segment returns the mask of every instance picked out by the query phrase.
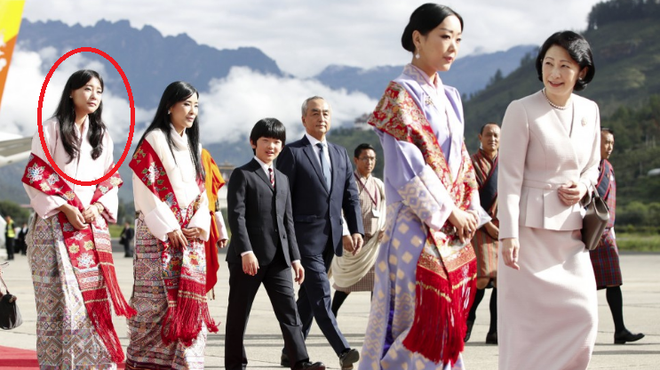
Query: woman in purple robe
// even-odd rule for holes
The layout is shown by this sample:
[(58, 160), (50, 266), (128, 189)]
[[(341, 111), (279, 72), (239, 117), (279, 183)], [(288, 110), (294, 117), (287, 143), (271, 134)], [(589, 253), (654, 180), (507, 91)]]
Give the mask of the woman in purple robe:
[(444, 86), (437, 72), (448, 71), (458, 52), (463, 28), (462, 18), (447, 6), (426, 3), (414, 11), (402, 37), (403, 48), (413, 53), (412, 62), (405, 67), (402, 74), (390, 83), (369, 121), (376, 129), (385, 153), (385, 183), (387, 203), (387, 219), (386, 234), (378, 256), (373, 301), (359, 368), (363, 370), (382, 369), (463, 369), (462, 355), (466, 316), (475, 291), (476, 264), (474, 252), (469, 243), (476, 229), (490, 219), (481, 207), (472, 163), (463, 141), (463, 112), (459, 93), (455, 88)]

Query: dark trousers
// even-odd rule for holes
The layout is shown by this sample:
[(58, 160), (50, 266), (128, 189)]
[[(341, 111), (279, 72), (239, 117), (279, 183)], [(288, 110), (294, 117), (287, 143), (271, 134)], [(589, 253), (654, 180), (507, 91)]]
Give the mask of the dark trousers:
[(244, 337), (250, 311), (256, 294), (262, 283), (265, 287), (281, 329), (288, 355), (292, 366), (301, 361), (309, 361), (302, 331), (302, 327), (297, 311), (293, 286), (291, 268), (287, 266), (280, 250), (269, 265), (261, 266), (255, 276), (248, 275), (243, 272), (241, 263), (229, 263), (230, 276), (229, 281), (230, 286), (226, 321), (225, 344), (225, 369), (230, 370), (246, 369), (248, 361), (244, 345)]
[(14, 238), (6, 237), (6, 241), (7, 259), (9, 260), (13, 260), (14, 258)]
[(317, 324), (332, 347), (335, 352), (339, 355), (350, 347), (338, 327), (335, 316), (332, 312), (331, 307), (331, 291), (327, 273), (330, 267), (334, 253), (333, 247), (329, 242), (324, 251), (323, 255), (307, 256), (301, 256), (301, 263), (305, 270), (305, 279), (298, 293), (297, 305), (303, 327), (303, 332), (306, 339), (310, 331), (313, 319), (316, 319)]
[(129, 240), (129, 242), (124, 242), (123, 244), (125, 252), (125, 257), (132, 257), (134, 253), (133, 249), (131, 245), (132, 244)]

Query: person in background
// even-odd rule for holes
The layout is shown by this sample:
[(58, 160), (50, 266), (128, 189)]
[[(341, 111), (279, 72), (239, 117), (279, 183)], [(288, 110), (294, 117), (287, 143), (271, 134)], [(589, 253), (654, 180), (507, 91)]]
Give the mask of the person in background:
[(608, 204), (610, 217), (597, 248), (589, 252), (595, 275), (597, 289), (606, 289), (606, 297), (613, 319), (615, 328), (614, 337), (614, 344), (623, 344), (640, 340), (644, 337), (643, 333), (632, 334), (625, 326), (623, 316), (623, 302), (621, 289), (622, 279), (619, 257), (614, 228), (616, 209), (616, 185), (613, 167), (608, 160), (613, 150), (614, 144), (614, 131), (607, 128), (601, 128), (601, 160), (599, 168), (599, 178), (596, 188), (601, 198)]
[(18, 233), (17, 242), (19, 246), (19, 247), (16, 252), (20, 252), (22, 256), (27, 254), (26, 234), (27, 235), (29, 229), (28, 228), (27, 223), (24, 222)]
[[(357, 253), (362, 246), (363, 227), (358, 194), (349, 157), (345, 148), (326, 141), (326, 135), (331, 127), (332, 116), (329, 104), (322, 97), (314, 96), (305, 100), (302, 105), (302, 121), (306, 132), (302, 139), (286, 145), (277, 160), (276, 167), (288, 177), (292, 198), (292, 207), (296, 236), (301, 256), (301, 262), (306, 272), (306, 277), (298, 293), (297, 304), (305, 338), (308, 334), (314, 319), (337, 355), (342, 369), (352, 369), (354, 363), (359, 360), (359, 352), (350, 346), (338, 327), (335, 317), (331, 310), (331, 290), (327, 274), (334, 256), (342, 256), (345, 248), (350, 253)], [(344, 244), (342, 239), (343, 227), (342, 211), (352, 238)], [(282, 351), (281, 366), (290, 367), (286, 351)]]
[(509, 104), (502, 123), (498, 179), (498, 209), (500, 248), (498, 263), (498, 322), (499, 368), (508, 370), (549, 369), (586, 369), (590, 361), (597, 334), (597, 299), (593, 269), (581, 236), (583, 204), (590, 199), (591, 190), (597, 181), (600, 156), (600, 120), (598, 104), (572, 92), (584, 90), (594, 77), (595, 69), (591, 48), (583, 36), (571, 31), (562, 31), (551, 35), (543, 44), (536, 59), (537, 74), (544, 87), (539, 91)]
[(208, 331), (217, 333), (218, 329), (210, 315), (206, 295), (206, 259), (204, 241), (208, 240), (211, 217), (208, 210), (208, 200), (204, 185), (205, 176), (201, 160), (201, 145), (199, 141), (198, 103), (199, 93), (190, 83), (178, 81), (168, 85), (163, 93), (153, 120), (138, 143), (136, 150), (129, 165), (133, 171), (133, 188), (135, 207), (137, 213), (133, 295), (130, 302), (138, 311), (137, 315), (128, 321), (128, 334), (130, 341), (127, 351), (126, 368), (130, 370), (145, 369), (204, 369), (204, 352)]
[(478, 185), (481, 206), (492, 219), (476, 231), (472, 241), (472, 245), (475, 251), (477, 263), (477, 277), (475, 298), (467, 318), (467, 329), (464, 341), (468, 342), (476, 317), (476, 310), (484, 295), (486, 287), (491, 285), (493, 289), (490, 298), (490, 324), (486, 339), (486, 344), (497, 344), (497, 262), (499, 229), (497, 218), (497, 180), (500, 127), (495, 123), (490, 122), (482, 126), (479, 136), (480, 150), (471, 157), (475, 172)]
[(387, 202), (387, 227), (377, 260), (373, 299), (359, 369), (408, 369), (427, 370), (464, 368), (462, 357), (468, 309), (475, 290), (476, 260), (470, 241), (478, 227), (490, 219), (480, 206), (474, 170), (464, 142), (464, 118), (460, 94), (456, 89), (443, 84), (439, 73), (448, 71), (458, 54), (463, 30), (463, 21), (460, 15), (447, 6), (429, 3), (420, 6), (413, 12), (401, 38), (402, 47), (411, 53), (411, 63), (405, 66), (401, 75), (391, 82), (368, 121), (375, 128), (383, 148), (385, 166), (384, 173)]
[(7, 252), (7, 260), (14, 260), (15, 245), (15, 240), (16, 234), (14, 228), (14, 222), (11, 217), (8, 215), (4, 217), (6, 222), (5, 231), (5, 244)]
[(124, 248), (126, 258), (132, 258), (134, 253), (133, 246), (134, 234), (134, 230), (131, 226), (131, 223), (128, 221), (126, 221), (120, 235), (120, 244), (122, 244)]
[[(116, 223), (118, 207), (118, 189), (122, 182), (113, 162), (113, 143), (102, 117), (104, 82), (99, 74), (92, 70), (79, 70), (71, 75), (66, 83), (54, 116), (43, 123), (43, 138), (35, 133), (32, 143), (32, 152), (22, 180), (35, 213), (26, 238), (35, 294), (36, 308), (36, 342), (38, 363), (42, 369), (115, 369), (124, 359), (124, 354), (112, 321), (110, 299), (116, 314), (130, 317), (136, 312), (128, 306), (121, 293), (114, 268), (108, 223)], [(48, 150), (54, 165), (70, 178), (76, 181), (93, 182), (107, 175), (111, 176), (94, 186), (79, 185), (59, 175), (45, 157)]]
[(273, 162), (280, 152), (286, 140), (285, 126), (278, 120), (273, 118), (265, 118), (255, 124), (250, 134), (250, 141), (255, 157), (249, 162), (233, 171), (227, 194), (228, 206), (228, 220), (233, 236), (227, 252), (227, 259), (230, 273), (225, 342), (225, 369), (230, 370), (247, 369), (248, 361), (243, 342), (246, 328), (254, 298), (262, 283), (267, 291), (275, 314), (281, 328), (291, 369), (296, 370), (326, 370), (321, 362), (310, 363), (295, 300), (292, 277), (292, 272), (298, 285), (304, 282), (305, 276), (295, 235), (290, 192), (287, 177), (273, 167)]
[[(354, 151), (354, 162), (357, 169), (353, 172), (357, 185), (364, 228), (364, 246), (355, 254), (347, 253), (333, 259), (331, 267), (331, 275), (334, 281), (333, 287), (335, 291), (332, 302), (332, 311), (336, 318), (342, 304), (351, 292), (362, 291), (372, 292), (374, 283), (374, 265), (378, 251), (378, 245), (384, 234), (385, 218), (385, 192), (383, 182), (372, 175), (376, 162), (376, 152), (372, 145), (364, 143), (357, 146)], [(343, 240), (350, 244), (350, 233), (345, 226)]]
[(214, 287), (217, 282), (217, 274), (219, 267), (218, 250), (226, 247), (228, 239), (228, 234), (219, 204), (218, 193), (221, 187), (225, 185), (225, 182), (216, 163), (209, 153), (207, 149), (202, 149), (202, 163), (205, 175), (205, 189), (209, 200), (208, 204), (211, 217), (210, 233), (209, 238), (205, 243), (206, 267), (206, 289), (210, 299), (215, 299)]

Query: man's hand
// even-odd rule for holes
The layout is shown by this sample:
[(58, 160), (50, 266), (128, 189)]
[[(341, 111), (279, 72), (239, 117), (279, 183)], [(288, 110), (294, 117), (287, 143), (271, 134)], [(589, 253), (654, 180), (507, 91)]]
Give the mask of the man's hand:
[(246, 253), (246, 254), (242, 256), (242, 264), (243, 272), (248, 275), (253, 276), (257, 274), (259, 267), (258, 261), (255, 256), (254, 253)]
[(295, 280), (300, 286), (303, 282), (305, 277), (304, 269), (299, 261), (296, 261), (292, 263), (292, 268), (294, 272), (295, 276)]
[(497, 241), (499, 238), (499, 228), (492, 223), (493, 222), (489, 222), (484, 225), (485, 230), (489, 236)]
[(344, 235), (342, 238), (342, 242), (344, 250), (351, 252), (354, 250), (353, 240), (351, 236), (349, 235)]
[(352, 251), (354, 256), (355, 255), (359, 252), (363, 245), (363, 239), (361, 234), (359, 233), (354, 233), (352, 236), (353, 245), (354, 247), (353, 251)]

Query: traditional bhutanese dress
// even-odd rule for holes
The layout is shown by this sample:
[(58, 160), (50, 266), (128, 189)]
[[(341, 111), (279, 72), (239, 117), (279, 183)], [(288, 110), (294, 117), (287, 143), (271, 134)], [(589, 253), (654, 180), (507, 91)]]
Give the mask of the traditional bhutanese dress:
[[(136, 150), (130, 163), (133, 174), (133, 186), (136, 211), (139, 215), (136, 228), (136, 241), (134, 265), (134, 286), (131, 304), (139, 313), (128, 321), (130, 342), (127, 352), (127, 369), (203, 369), (207, 329), (215, 333), (218, 329), (209, 314), (206, 298), (206, 265), (204, 240), (208, 239), (211, 221), (208, 209), (208, 199), (202, 183), (197, 181), (194, 165), (190, 155), (187, 135), (179, 136), (173, 127), (170, 134), (174, 145), (170, 151), (164, 132), (157, 130), (150, 132)], [(168, 242), (167, 233), (179, 229), (195, 227), (203, 229), (203, 238), (192, 241), (184, 248), (173, 248)]]
[[(481, 206), (488, 214), (493, 219), (491, 220), (496, 226), (499, 224), (496, 218), (497, 214), (497, 183), (498, 155), (493, 160), (480, 149), (480, 150), (472, 156), (472, 161), (475, 171), (476, 179), (478, 184)], [(497, 274), (498, 254), (498, 241), (490, 236), (483, 226), (476, 231), (472, 241), (472, 245), (475, 251), (477, 263), (477, 278), (496, 278)]]
[[(360, 175), (358, 171), (354, 171), (354, 175), (357, 185), (364, 228), (364, 244), (357, 254), (346, 253), (342, 256), (333, 258), (331, 268), (331, 274), (334, 281), (333, 288), (342, 292), (367, 291), (372, 292), (374, 283), (374, 265), (379, 247), (378, 235), (384, 229), (386, 214), (385, 192), (383, 182), (371, 175), (367, 178)], [(345, 230), (344, 234), (349, 233), (345, 222)]]
[(616, 207), (616, 185), (613, 168), (609, 160), (603, 159), (600, 165), (600, 172), (597, 187), (598, 193), (608, 206), (610, 218), (597, 248), (589, 252), (594, 271), (596, 281), (597, 289), (603, 289), (609, 286), (618, 286), (622, 285), (622, 275), (620, 267), (619, 255), (615, 237), (614, 227)]
[[(37, 356), (41, 369), (116, 369), (116, 364), (123, 361), (124, 355), (112, 322), (109, 296), (113, 301), (115, 312), (122, 315), (134, 313), (128, 306), (120, 292), (114, 269), (110, 239), (107, 222), (116, 222), (118, 202), (117, 191), (122, 182), (117, 173), (98, 184), (89, 186), (78, 185), (59, 176), (45, 155), (45, 148), (61, 172), (77, 181), (95, 181), (107, 175), (113, 169), (113, 143), (107, 132), (102, 138), (103, 152), (96, 160), (91, 157), (92, 147), (87, 137), (89, 123), (87, 119), (76, 133), (81, 138), (79, 156), (70, 161), (60, 139), (59, 122), (54, 118), (43, 123), (44, 147), (37, 133), (33, 139), (31, 156), (22, 180), (36, 214), (26, 239), (34, 287), (37, 312)], [(84, 230), (75, 230), (64, 214), (56, 209), (65, 204), (69, 204), (78, 208), (81, 212), (97, 201), (104, 206), (104, 213)]]
[(217, 282), (217, 273), (219, 266), (217, 242), (224, 239), (228, 239), (228, 234), (218, 202), (218, 192), (225, 182), (216, 163), (207, 150), (203, 148), (202, 153), (202, 162), (205, 174), (205, 188), (208, 199), (208, 204), (211, 223), (209, 231), (209, 237), (205, 243), (205, 252), (207, 264), (206, 269), (206, 290), (209, 294), (211, 298), (215, 298), (213, 288)]
[(478, 211), (481, 225), (489, 219), (479, 205), (478, 192), (471, 161), (463, 141), (463, 113), (459, 94), (456, 89), (444, 86), (436, 74), (434, 81), (414, 66), (408, 64), (401, 75), (389, 85), (369, 121), (380, 137), (385, 157), (385, 185), (387, 201), (386, 232), (376, 262), (373, 300), (359, 367), (362, 370), (385, 369), (464, 369), (461, 356), (467, 311), (476, 291), (474, 284), (476, 269), (474, 251), (468, 244), (459, 242), (454, 229), (447, 220), (454, 206)]

